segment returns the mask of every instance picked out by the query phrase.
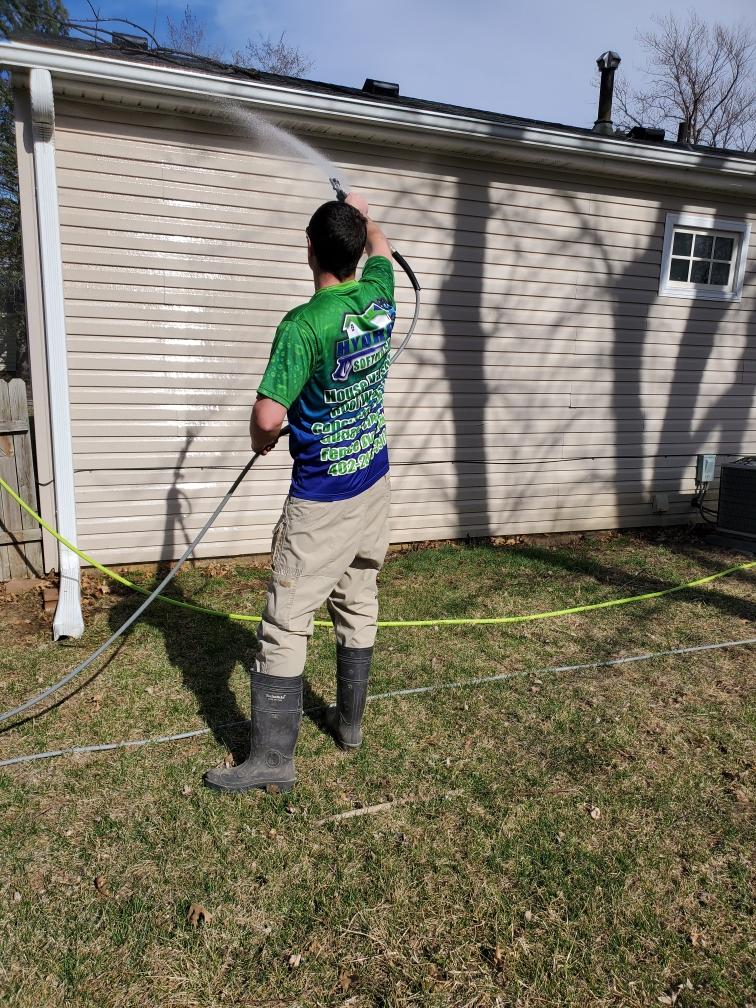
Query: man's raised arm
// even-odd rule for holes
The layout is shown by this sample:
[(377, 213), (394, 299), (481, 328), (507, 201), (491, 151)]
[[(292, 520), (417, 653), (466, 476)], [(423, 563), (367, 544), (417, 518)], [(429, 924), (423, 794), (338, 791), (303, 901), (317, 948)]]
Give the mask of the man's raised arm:
[(380, 226), (370, 218), (368, 201), (360, 194), (352, 192), (346, 197), (346, 202), (360, 211), (367, 220), (367, 234), (365, 252), (368, 258), (377, 255), (392, 259), (392, 252), (391, 247)]

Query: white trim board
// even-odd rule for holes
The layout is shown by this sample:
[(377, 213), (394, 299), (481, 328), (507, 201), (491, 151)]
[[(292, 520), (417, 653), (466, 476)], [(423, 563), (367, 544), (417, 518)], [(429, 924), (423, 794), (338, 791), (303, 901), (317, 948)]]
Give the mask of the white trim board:
[[(36, 68), (30, 71), (30, 88), (37, 215), (45, 333), (57, 519), (58, 531), (76, 546), (76, 513), (69, 396), (64, 299), (55, 154), (54, 142), (54, 105), (51, 75), (48, 70)], [(84, 628), (81, 606), (79, 557), (59, 543), (60, 582), (59, 599), (53, 625), (53, 638), (82, 636)]]

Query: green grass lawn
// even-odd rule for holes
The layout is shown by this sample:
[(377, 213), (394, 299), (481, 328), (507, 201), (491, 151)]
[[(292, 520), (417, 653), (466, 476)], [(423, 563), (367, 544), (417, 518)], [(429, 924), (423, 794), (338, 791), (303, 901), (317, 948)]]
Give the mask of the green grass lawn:
[[(23, 752), (178, 732), (211, 725), (213, 732), (185, 742), (28, 764), (0, 772), (0, 1004), (16, 1007), (273, 1008), (427, 1006), (533, 1008), (660, 1005), (734, 1007), (756, 1003), (752, 887), (753, 647), (558, 674), (538, 671), (553, 666), (754, 636), (756, 569), (665, 600), (547, 621), (500, 627), (390, 629), (378, 636), (372, 693), (502, 673), (517, 673), (502, 683), (375, 701), (367, 708), (365, 749), (352, 757), (339, 753), (313, 717), (305, 719), (298, 749), (299, 784), (291, 795), (228, 797), (202, 789), (201, 772), (242, 749), (249, 701), (245, 662), (254, 644), (249, 627), (155, 605), (101, 668), (74, 685), (63, 701), (0, 734), (0, 759)], [(527, 613), (663, 588), (729, 566), (739, 558), (707, 548), (698, 537), (672, 533), (578, 537), (571, 545), (441, 546), (393, 555), (380, 578), (383, 619)], [(137, 605), (137, 596), (86, 575), (84, 638), (55, 646), (35, 596), (0, 603), (1, 709), (9, 707), (54, 681), (91, 651)], [(267, 575), (263, 566), (208, 563), (181, 574), (171, 594), (217, 608), (259, 613)], [(332, 633), (318, 629), (309, 652), (307, 705), (316, 706), (334, 697)], [(379, 812), (323, 822), (338, 813), (388, 802)], [(207, 912), (197, 926), (186, 921), (191, 906)], [(154, 574), (143, 570), (130, 575), (148, 587)]]

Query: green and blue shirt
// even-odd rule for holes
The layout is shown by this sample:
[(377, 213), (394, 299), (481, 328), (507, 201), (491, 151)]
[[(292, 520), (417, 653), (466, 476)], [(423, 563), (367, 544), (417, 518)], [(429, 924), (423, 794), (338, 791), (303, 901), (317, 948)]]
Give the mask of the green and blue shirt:
[(258, 394), (276, 401), (287, 409), (290, 428), (289, 447), (294, 461), (290, 494), (295, 497), (319, 501), (344, 500), (362, 493), (389, 471), (383, 399), (389, 363), (391, 335), (396, 315), (393, 266), (389, 259), (375, 255), (367, 260), (361, 278), (320, 289), (309, 301), (288, 313), (279, 325)]

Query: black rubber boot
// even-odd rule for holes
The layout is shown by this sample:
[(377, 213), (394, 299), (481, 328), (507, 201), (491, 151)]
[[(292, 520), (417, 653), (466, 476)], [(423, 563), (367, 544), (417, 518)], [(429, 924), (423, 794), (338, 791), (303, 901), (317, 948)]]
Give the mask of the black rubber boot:
[(302, 717), (302, 677), (277, 677), (261, 673), (255, 668), (252, 673), (251, 751), (247, 760), (239, 766), (214, 768), (206, 772), (202, 781), (210, 788), (225, 792), (242, 792), (257, 788), (283, 792), (290, 791), (296, 780), (294, 754)]
[(337, 645), (337, 697), (336, 708), (329, 710), (327, 718), (328, 727), (338, 744), (345, 750), (356, 750), (362, 745), (362, 731), (361, 726), (368, 693), (368, 684), (373, 652), (373, 648), (350, 648)]

